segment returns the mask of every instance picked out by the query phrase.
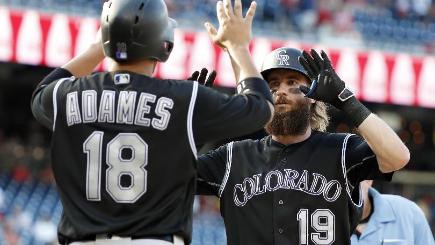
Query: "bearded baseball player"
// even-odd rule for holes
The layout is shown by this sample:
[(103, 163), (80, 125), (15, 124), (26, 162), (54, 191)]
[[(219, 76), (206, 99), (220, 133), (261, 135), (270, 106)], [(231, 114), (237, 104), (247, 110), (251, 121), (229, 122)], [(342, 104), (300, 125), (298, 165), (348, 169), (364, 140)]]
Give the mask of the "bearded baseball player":
[[(269, 54), (264, 61), (262, 68), (262, 74), (268, 83), (275, 102), (275, 111), (272, 121), (265, 127), (269, 135), (259, 140), (248, 140), (229, 143), (198, 158), (199, 181), (198, 194), (214, 194), (220, 198), (221, 212), (225, 222), (228, 245), (258, 244), (298, 244), (302, 245), (350, 244), (350, 237), (360, 218), (362, 203), (359, 182), (366, 179), (391, 179), (392, 172), (405, 166), (409, 160), (410, 154), (407, 148), (391, 128), (359, 102), (335, 72), (328, 57), (323, 51), (320, 56), (314, 49), (309, 53), (290, 48), (280, 48)], [(353, 123), (362, 137), (351, 134), (341, 134), (325, 132), (328, 123), (325, 102), (343, 111)]]
[[(197, 171), (195, 160), (197, 153), (196, 145), (212, 140), (241, 135), (260, 129), (270, 120), (273, 110), (272, 97), (267, 85), (253, 64), (248, 48), (251, 37), (251, 26), (256, 6), (254, 2), (245, 16), (224, 14), (234, 9), (226, 0), (217, 4), (219, 23), (226, 23), (217, 30), (208, 23), (207, 27), (214, 42), (227, 50), (237, 67), (239, 93), (233, 97), (221, 94), (196, 82), (158, 79), (152, 77), (157, 63), (166, 61), (172, 50), (176, 22), (168, 17), (166, 5), (163, 0), (112, 0), (105, 3), (101, 18), (101, 34), (88, 50), (48, 75), (37, 87), (32, 98), (32, 110), (36, 119), (52, 131), (52, 165), (64, 212), (58, 227), (58, 239), (60, 244), (144, 244), (153, 245), (176, 244), (189, 244), (191, 240), (192, 220), (192, 211)], [(91, 73), (104, 57), (109, 57), (113, 62), (109, 72)], [(240, 0), (235, 4), (235, 10), (242, 9)]]

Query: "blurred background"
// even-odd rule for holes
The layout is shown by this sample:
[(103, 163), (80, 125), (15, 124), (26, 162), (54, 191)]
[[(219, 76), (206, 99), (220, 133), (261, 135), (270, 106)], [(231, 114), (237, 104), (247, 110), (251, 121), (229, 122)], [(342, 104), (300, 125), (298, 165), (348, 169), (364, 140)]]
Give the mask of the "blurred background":
[[(405, 169), (396, 173), (391, 183), (375, 183), (376, 188), (385, 193), (397, 194), (415, 201), (423, 210), (431, 226), (435, 231), (435, 6), (435, 0), (259, 0), (254, 27), (254, 37), (251, 48), (256, 64), (260, 65), (265, 55), (273, 49), (283, 45), (305, 49), (313, 48), (326, 50), (330, 55), (339, 74), (367, 106), (393, 127), (411, 151), (412, 159)], [(40, 80), (55, 67), (62, 65), (76, 54), (84, 50), (94, 38), (102, 5), (102, 0), (0, 0), (0, 230), (0, 244), (53, 244), (56, 240), (56, 229), (62, 210), (50, 167), (49, 132), (36, 123), (30, 111), (31, 93)], [(216, 22), (215, 13), (216, 0), (166, 0), (171, 16), (179, 22), (174, 51), (166, 64), (159, 66), (156, 75), (165, 78), (186, 78), (195, 70), (205, 67), (218, 70), (216, 89), (232, 94), (233, 76), (228, 56), (210, 43), (202, 24), (206, 21)], [(210, 197), (197, 197), (194, 208), (193, 244), (225, 244), (226, 239), (217, 199)], [(349, 123), (341, 113), (331, 108), (332, 121), (329, 132), (352, 132)], [(246, 137), (255, 138), (262, 137), (263, 131)], [(108, 64), (106, 60), (97, 70), (104, 70)], [(244, 0), (245, 7), (249, 5), (250, 0)]]

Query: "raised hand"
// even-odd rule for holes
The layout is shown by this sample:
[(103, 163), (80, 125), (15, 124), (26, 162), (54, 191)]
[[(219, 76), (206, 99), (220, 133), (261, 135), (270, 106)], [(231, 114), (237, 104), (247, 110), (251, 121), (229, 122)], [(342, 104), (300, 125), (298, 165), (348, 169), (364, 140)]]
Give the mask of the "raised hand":
[(228, 49), (232, 47), (247, 47), (251, 40), (252, 36), (251, 32), (253, 19), (254, 17), (257, 5), (255, 1), (252, 2), (247, 12), (245, 17), (243, 17), (241, 0), (235, 0), (233, 8), (231, 0), (217, 1), (217, 16), (219, 24), (219, 29), (217, 29), (209, 22), (205, 23), (205, 26), (213, 42), (222, 47)]
[(336, 107), (341, 109), (343, 102), (354, 96), (352, 92), (345, 87), (345, 83), (342, 81), (333, 68), (330, 60), (326, 53), (322, 50), (320, 56), (313, 48), (310, 53), (303, 51), (302, 56), (299, 57), (299, 63), (304, 67), (312, 81), (311, 87), (301, 86), (300, 89), (307, 97), (332, 104)]

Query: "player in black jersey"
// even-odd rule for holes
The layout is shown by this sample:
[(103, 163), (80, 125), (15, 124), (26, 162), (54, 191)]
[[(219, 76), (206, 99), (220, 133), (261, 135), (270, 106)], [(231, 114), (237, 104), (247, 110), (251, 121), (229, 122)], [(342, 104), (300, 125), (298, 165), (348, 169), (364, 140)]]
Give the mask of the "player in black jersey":
[[(336, 74), (326, 54), (322, 52), (321, 58), (316, 51), (302, 53), (298, 50), (289, 48), (280, 48), (268, 55), (263, 63), (262, 72), (274, 96), (275, 113), (271, 122), (267, 125), (266, 130), (270, 135), (259, 140), (247, 140), (229, 143), (198, 158), (198, 194), (213, 194), (219, 197), (229, 245), (260, 244), (279, 245), (294, 244), (335, 244), (339, 245), (350, 244), (350, 237), (358, 222), (361, 211), (362, 200), (358, 182), (367, 179), (391, 179), (392, 172), (401, 168), (409, 162), (409, 151), (390, 127), (359, 102)], [(355, 125), (363, 138), (350, 134), (327, 133), (328, 118), (324, 101), (345, 112)]]
[[(60, 244), (92, 244), (118, 241), (118, 244), (188, 244), (191, 240), (193, 196), (196, 185), (197, 167), (195, 161), (197, 150), (195, 146), (211, 140), (233, 137), (260, 129), (270, 120), (273, 111), (272, 98), (267, 85), (253, 64), (248, 50), (252, 22), (256, 6), (252, 4), (245, 17), (240, 14), (227, 14), (234, 9), (226, 1), (218, 3), (217, 7), (220, 26), (218, 31), (207, 23), (207, 27), (214, 42), (225, 48), (237, 66), (236, 70), (240, 88), (238, 95), (228, 96), (201, 85), (196, 82), (158, 79), (152, 77), (156, 64), (167, 60), (172, 50), (175, 22), (168, 17), (164, 0), (113, 0), (105, 3), (101, 18), (101, 34), (88, 50), (62, 67), (55, 70), (38, 85), (32, 99), (32, 110), (37, 120), (52, 131), (52, 165), (64, 211), (58, 229), (58, 236)], [(114, 62), (109, 72), (90, 74), (106, 55)], [(238, 0), (235, 10), (241, 9), (241, 4)]]

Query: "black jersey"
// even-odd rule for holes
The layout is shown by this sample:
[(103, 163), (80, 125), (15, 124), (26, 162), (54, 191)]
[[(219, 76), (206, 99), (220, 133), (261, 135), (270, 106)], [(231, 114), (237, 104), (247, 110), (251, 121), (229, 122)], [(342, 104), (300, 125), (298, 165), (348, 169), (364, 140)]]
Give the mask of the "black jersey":
[(208, 140), (243, 134), (261, 128), (271, 116), (266, 100), (254, 94), (228, 96), (190, 81), (161, 80), (129, 72), (117, 73), (104, 72), (78, 79), (73, 77), (57, 80), (51, 83), (43, 82), (34, 95), (32, 106), (33, 113), (40, 122), (52, 129), (52, 165), (64, 210), (58, 229), (60, 242), (92, 239), (98, 234), (108, 234), (130, 237), (143, 237), (176, 234), (181, 235), (188, 244), (191, 239), (191, 218), (194, 192), (196, 184), (196, 144), (200, 144)]
[(221, 211), (226, 227), (228, 245), (254, 244), (275, 244), (279, 245), (290, 244), (350, 244), (350, 237), (359, 220), (363, 208), (359, 188), (353, 188), (363, 179), (391, 178), (391, 174), (384, 175), (378, 170), (376, 158), (365, 142), (359, 137), (352, 135), (313, 132), (311, 136), (305, 141), (287, 146), (274, 141), (268, 136), (260, 140), (248, 140), (230, 143), (199, 157), (198, 169), (199, 173), (199, 193), (204, 194), (208, 191), (220, 197)]

